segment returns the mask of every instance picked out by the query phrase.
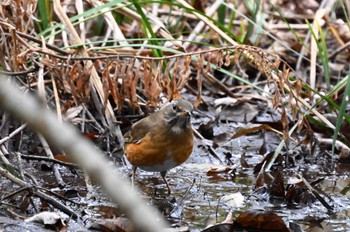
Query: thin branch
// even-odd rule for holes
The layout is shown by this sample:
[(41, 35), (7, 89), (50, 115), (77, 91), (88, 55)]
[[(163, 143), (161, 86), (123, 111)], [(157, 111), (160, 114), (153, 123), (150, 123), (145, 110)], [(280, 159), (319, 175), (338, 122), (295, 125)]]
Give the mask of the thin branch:
[(18, 128), (12, 132), (12, 133), (5, 137), (0, 140), (0, 145), (7, 141), (16, 135), (23, 130), (26, 126), (26, 124), (21, 125), (19, 128)]
[[(38, 134), (39, 139), (42, 145), (43, 145), (43, 149), (45, 150), (46, 154), (50, 159), (54, 159), (54, 157), (51, 150), (49, 145), (44, 137), (40, 134)], [(53, 167), (54, 175), (57, 181), (58, 185), (62, 187), (65, 186), (65, 182), (64, 182), (62, 177), (57, 166), (57, 165), (54, 164)]]
[(65, 162), (60, 160), (49, 158), (50, 157), (41, 156), (25, 155), (21, 154), (21, 158), (23, 159), (34, 160), (40, 160), (54, 163), (65, 166), (73, 168), (79, 168), (79, 165), (73, 163)]

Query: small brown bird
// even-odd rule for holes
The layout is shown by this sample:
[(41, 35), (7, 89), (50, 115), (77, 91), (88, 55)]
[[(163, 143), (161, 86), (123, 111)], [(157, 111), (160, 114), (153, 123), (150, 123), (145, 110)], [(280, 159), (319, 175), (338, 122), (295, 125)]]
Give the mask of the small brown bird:
[(193, 133), (190, 120), (190, 114), (193, 108), (190, 102), (182, 99), (176, 99), (162, 107), (159, 111), (148, 116), (135, 123), (129, 131), (124, 135), (125, 143), (124, 151), (129, 162), (133, 165), (132, 180), (132, 184), (134, 184), (135, 173), (137, 168), (140, 168), (146, 171), (153, 172), (160, 172), (168, 190), (169, 195), (171, 192), (169, 185), (165, 177), (168, 170), (177, 166), (185, 162), (191, 154), (194, 146)]

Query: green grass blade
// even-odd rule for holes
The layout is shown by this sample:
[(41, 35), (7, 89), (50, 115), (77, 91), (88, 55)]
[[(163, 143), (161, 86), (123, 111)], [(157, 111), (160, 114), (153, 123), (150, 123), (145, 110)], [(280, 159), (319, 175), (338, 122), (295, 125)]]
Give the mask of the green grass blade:
[(336, 128), (334, 132), (332, 147), (332, 153), (334, 156), (335, 144), (339, 131), (340, 131), (340, 127), (342, 123), (345, 113), (346, 107), (348, 103), (350, 95), (350, 82), (349, 80), (350, 76), (350, 72), (349, 72), (347, 77), (346, 78), (346, 85), (344, 94), (340, 108), (338, 114), (338, 116), (336, 124)]
[(317, 25), (319, 29), (320, 40), (321, 38), (319, 54), (322, 61), (326, 83), (327, 88), (329, 91), (330, 87), (330, 73), (328, 56), (327, 47), (325, 39), (325, 36), (321, 27), (317, 22)]
[(52, 21), (52, 5), (51, 1), (47, 0), (39, 0), (38, 2), (38, 6), (39, 16), (40, 22), (38, 26), (39, 26), (39, 31), (42, 31), (46, 29), (50, 26), (50, 24)]
[[(318, 24), (317, 25), (319, 29), (320, 39), (321, 37), (321, 42), (318, 40), (316, 35), (312, 27), (312, 26), (306, 18), (306, 22), (315, 41), (318, 49), (318, 55), (322, 61), (323, 71), (324, 69), (326, 83), (328, 91), (330, 88), (330, 79), (329, 75), (328, 56), (324, 35), (322, 31), (322, 30)], [(323, 43), (322, 40), (322, 36), (323, 38)]]
[(250, 0), (246, 0), (246, 5), (248, 9), (252, 15), (251, 17), (251, 21), (249, 22), (245, 36), (243, 40), (243, 44), (247, 44), (254, 30), (255, 25), (257, 25), (257, 19), (259, 12), (261, 3), (260, 0), (254, 0), (254, 1), (252, 4)]
[(226, 7), (225, 5), (221, 5), (218, 9), (218, 22), (223, 25), (225, 25), (226, 11)]
[[(126, 0), (113, 0), (102, 5), (91, 9), (84, 12), (84, 13), (76, 15), (70, 18), (70, 20), (74, 26), (80, 23), (79, 19), (84, 16), (84, 21), (97, 17), (104, 14), (105, 13), (101, 10), (109, 8), (108, 11), (111, 11), (122, 7), (120, 6), (114, 6), (120, 3), (126, 2)], [(46, 40), (49, 36), (46, 37), (47, 34), (50, 35), (52, 30), (55, 30), (55, 35), (61, 33), (64, 29), (64, 28), (62, 23), (58, 23), (48, 28), (42, 32), (37, 35), (40, 36), (44, 36)]]
[[(152, 26), (150, 22), (144, 13), (140, 4), (138, 0), (133, 0), (130, 2), (132, 2), (136, 9), (138, 13), (141, 17), (142, 19), (142, 23), (145, 35), (146, 35), (147, 38), (148, 33), (152, 38), (157, 38), (157, 37), (154, 32)], [(163, 54), (162, 50), (158, 49), (152, 49), (155, 56), (158, 57), (162, 57), (163, 55)], [(151, 41), (153, 45), (159, 46), (159, 44), (157, 40), (152, 40), (154, 41)]]

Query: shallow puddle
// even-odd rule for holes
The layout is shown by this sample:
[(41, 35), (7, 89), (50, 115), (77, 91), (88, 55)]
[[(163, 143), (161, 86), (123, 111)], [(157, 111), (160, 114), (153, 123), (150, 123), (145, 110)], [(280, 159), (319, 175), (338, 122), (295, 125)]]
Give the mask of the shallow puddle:
[[(213, 157), (196, 150), (193, 156), (184, 164), (169, 171), (167, 175), (172, 191), (170, 197), (166, 193), (166, 189), (159, 174), (138, 171), (137, 178), (137, 184), (143, 197), (149, 199), (164, 215), (173, 226), (186, 226), (192, 231), (199, 231), (204, 229), (207, 225), (222, 222), (231, 210), (233, 214), (233, 218), (237, 217), (240, 213), (249, 210), (272, 210), (282, 217), (288, 226), (295, 231), (307, 231), (311, 228), (312, 220), (323, 219), (322, 224), (325, 228), (332, 229), (332, 231), (350, 231), (350, 221), (348, 217), (350, 210), (349, 191), (344, 196), (340, 193), (349, 183), (349, 165), (340, 165), (331, 173), (327, 173), (334, 165), (330, 163), (329, 167), (321, 167), (316, 164), (306, 164), (302, 167), (291, 168), (284, 172), (285, 183), (297, 173), (302, 173), (305, 179), (312, 181), (321, 178), (325, 178), (318, 186), (328, 197), (322, 196), (333, 208), (333, 212), (329, 212), (318, 200), (307, 205), (295, 205), (291, 207), (282, 201), (270, 201), (268, 194), (257, 193), (253, 190), (256, 180), (256, 176), (251, 168), (244, 168), (240, 166), (231, 174), (225, 173), (207, 174), (209, 169), (219, 164)], [(248, 164), (252, 167), (261, 161), (263, 156), (251, 152), (245, 154)], [(236, 193), (241, 193), (244, 198), (244, 203), (233, 205), (230, 201), (225, 203), (225, 199)], [(241, 140), (238, 145), (239, 149), (231, 158), (234, 163), (240, 160), (240, 153), (247, 145)], [(244, 141), (251, 147), (250, 140), (256, 140), (252, 137)]]

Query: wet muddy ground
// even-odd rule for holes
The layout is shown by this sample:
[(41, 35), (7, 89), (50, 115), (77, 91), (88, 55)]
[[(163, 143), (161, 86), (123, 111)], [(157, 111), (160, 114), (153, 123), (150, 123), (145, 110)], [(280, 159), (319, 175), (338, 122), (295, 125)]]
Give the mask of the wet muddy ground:
[[(332, 163), (324, 161), (322, 157), (311, 157), (308, 162), (315, 162), (300, 164), (296, 167), (289, 168), (283, 171), (286, 185), (299, 173), (305, 178), (310, 181), (324, 178), (318, 188), (324, 191), (326, 200), (333, 208), (333, 212), (328, 211), (318, 200), (308, 204), (296, 204), (291, 207), (283, 201), (272, 201), (268, 193), (254, 190), (257, 175), (253, 173), (253, 167), (264, 158), (256, 152), (262, 143), (260, 133), (230, 142), (225, 147), (232, 147), (230, 160), (236, 168), (231, 172), (227, 171), (219, 173), (207, 173), (212, 169), (226, 166), (219, 161), (202, 148), (196, 147), (193, 154), (186, 163), (169, 171), (167, 177), (173, 192), (169, 197), (164, 184), (158, 173), (151, 173), (138, 170), (136, 184), (140, 190), (140, 196), (146, 199), (160, 210), (173, 227), (187, 228), (191, 231), (200, 231), (211, 225), (224, 221), (228, 213), (232, 210), (233, 218), (237, 217), (240, 213), (248, 210), (259, 211), (273, 210), (280, 216), (293, 231), (307, 231), (311, 228), (322, 226), (327, 231), (350, 231), (350, 221), (348, 217), (350, 210), (349, 193), (344, 194), (340, 193), (350, 182), (349, 178), (350, 164), (338, 164), (336, 160)], [(249, 167), (243, 168), (240, 164), (241, 154), (245, 154), (245, 159)], [(118, 172), (122, 171), (127, 179), (126, 173), (130, 172), (130, 168), (123, 166)], [(320, 220), (319, 224), (311, 223), (315, 220)], [(228, 160), (223, 159), (228, 164)]]
[[(285, 183), (297, 173), (302, 173), (307, 180), (313, 180), (324, 178), (319, 187), (330, 198), (324, 197), (334, 209), (331, 213), (318, 200), (307, 205), (302, 204), (289, 207), (284, 201), (270, 201), (268, 193), (255, 192), (253, 189), (256, 181), (256, 177), (251, 168), (244, 168), (240, 166), (232, 173), (226, 173), (208, 174), (208, 170), (217, 164), (213, 164), (213, 158), (197, 149), (194, 154), (185, 164), (170, 171), (168, 175), (173, 192), (172, 196), (166, 196), (164, 186), (158, 175), (144, 172), (138, 174), (138, 183), (143, 197), (147, 198), (163, 212), (173, 226), (188, 226), (191, 231), (202, 230), (210, 224), (224, 221), (228, 213), (232, 210), (234, 218), (246, 210), (254, 210), (259, 211), (272, 210), (282, 217), (290, 228), (300, 227), (301, 231), (306, 231), (314, 225), (307, 220), (311, 218), (318, 219), (324, 219), (322, 223), (326, 231), (346, 231), (350, 230), (350, 221), (348, 217), (350, 210), (349, 192), (344, 195), (340, 193), (349, 183), (350, 164), (336, 164), (326, 163), (320, 166), (316, 163), (312, 165), (308, 164), (288, 169), (285, 173)], [(231, 161), (239, 163), (241, 153), (245, 153), (248, 165), (254, 166), (262, 160), (262, 156), (253, 151), (248, 152), (241, 148), (235, 147), (235, 152), (232, 156)], [(259, 135), (243, 139), (237, 143), (248, 146), (259, 140)], [(243, 197), (243, 202), (237, 201), (237, 193), (241, 193)], [(159, 189), (159, 193), (155, 194), (155, 188)]]
[[(230, 211), (235, 219), (242, 212), (249, 210), (258, 211), (272, 210), (282, 217), (288, 227), (295, 231), (309, 231), (310, 228), (322, 226), (327, 231), (350, 231), (350, 220), (348, 216), (350, 212), (350, 193), (346, 191), (349, 184), (350, 164), (340, 164), (336, 158), (331, 159), (325, 152), (318, 151), (315, 155), (298, 154), (294, 156), (294, 162), (287, 168), (283, 167), (282, 172), (285, 185), (294, 180), (298, 173), (310, 182), (324, 178), (317, 187), (324, 192), (322, 196), (328, 204), (334, 207), (332, 211), (327, 210), (317, 199), (309, 202), (289, 205), (283, 200), (271, 200), (270, 195), (267, 191), (254, 188), (257, 181), (257, 175), (254, 171), (254, 167), (262, 161), (263, 155), (259, 155), (259, 148), (263, 145), (262, 132), (221, 143), (214, 150), (218, 157), (214, 157), (203, 140), (196, 139), (196, 146), (192, 155), (186, 163), (169, 171), (167, 175), (172, 191), (172, 195), (167, 195), (167, 191), (159, 173), (153, 173), (137, 170), (136, 185), (140, 191), (140, 196), (159, 209), (167, 219), (172, 227), (179, 227), (193, 231), (203, 231), (207, 226), (224, 221)], [(88, 228), (96, 222), (104, 224), (106, 219), (117, 218), (125, 215), (101, 193), (98, 186), (94, 186), (87, 191), (83, 171), (60, 166), (60, 170), (67, 185), (63, 189), (58, 187), (50, 169), (51, 164), (43, 161), (24, 161), (25, 168), (37, 178), (43, 186), (71, 201), (64, 201), (66, 205), (72, 208), (81, 216), (81, 220), (75, 223), (71, 220), (68, 224), (68, 231), (75, 231), (78, 225), (79, 229)], [(121, 174), (125, 179), (129, 179), (131, 168), (123, 159), (122, 151), (110, 157), (110, 165), (115, 166), (115, 172)], [(22, 204), (16, 212), (24, 216), (29, 216), (38, 212), (30, 205), (24, 207), (23, 198), (16, 198), (12, 204)], [(3, 195), (10, 194), (15, 187), (12, 183), (2, 178), (1, 187)], [(3, 204), (1, 208), (2, 215), (13, 217), (14, 213), (9, 213), (7, 205)], [(270, 148), (276, 147), (278, 140), (271, 139), (269, 144)], [(231, 125), (225, 129), (232, 134), (235, 127)], [(63, 219), (70, 221), (68, 217), (61, 213)], [(42, 205), (34, 198), (34, 204)], [(268, 138), (277, 138), (274, 134)]]

